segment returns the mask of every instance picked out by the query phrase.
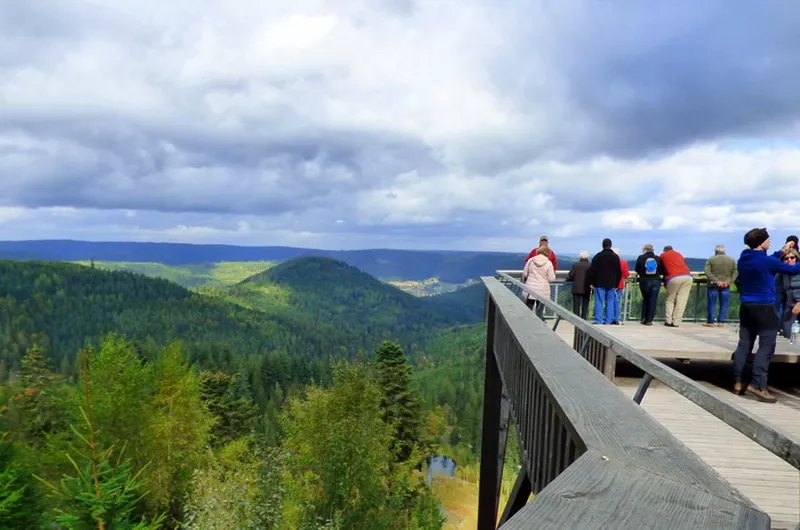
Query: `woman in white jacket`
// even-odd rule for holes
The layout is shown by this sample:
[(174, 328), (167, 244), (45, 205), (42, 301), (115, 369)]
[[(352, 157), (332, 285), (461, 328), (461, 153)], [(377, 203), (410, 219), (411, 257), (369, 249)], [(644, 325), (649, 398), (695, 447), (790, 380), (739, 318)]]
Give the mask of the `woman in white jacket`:
[[(541, 247), (537, 250), (537, 254), (526, 262), (522, 275), (522, 279), (525, 284), (538, 294), (545, 298), (550, 299), (550, 283), (556, 280), (555, 272), (552, 264), (549, 259), (550, 249), (547, 247)], [(536, 306), (536, 314), (544, 321), (544, 305), (538, 302), (528, 294), (526, 292), (526, 304), (532, 309)]]

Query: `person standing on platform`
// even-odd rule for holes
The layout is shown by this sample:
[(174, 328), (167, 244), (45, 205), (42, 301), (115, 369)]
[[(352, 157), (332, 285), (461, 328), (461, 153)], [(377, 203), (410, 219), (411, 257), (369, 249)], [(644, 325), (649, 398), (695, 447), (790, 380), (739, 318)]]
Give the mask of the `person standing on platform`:
[(641, 324), (652, 327), (656, 312), (658, 296), (662, 283), (661, 276), (663, 269), (660, 258), (654, 254), (654, 248), (652, 244), (645, 244), (642, 249), (642, 254), (638, 257), (635, 265), (640, 291), (642, 295), (641, 320)]
[(587, 317), (590, 300), (590, 294), (587, 279), (587, 275), (590, 265), (588, 251), (582, 251), (579, 255), (579, 261), (574, 263), (571, 268), (567, 277), (566, 281), (572, 282), (573, 313), (580, 316), (584, 321)]
[[(782, 314), (779, 311), (779, 319), (781, 323), (779, 329), (779, 333), (785, 337), (791, 339), (792, 337), (792, 324), (797, 318), (797, 314), (792, 310), (800, 301), (800, 274), (793, 275), (781, 273), (777, 275), (779, 281), (777, 286), (779, 299), (783, 299), (784, 304)], [(794, 265), (800, 262), (800, 253), (792, 247), (790, 249), (782, 251), (781, 261), (790, 265)]]
[[(784, 310), (787, 303), (785, 296), (786, 292), (781, 285), (781, 279), (780, 275), (776, 275), (776, 307), (779, 319), (783, 320)], [(797, 235), (789, 235), (786, 239), (784, 247), (772, 254), (776, 258), (781, 259), (790, 249), (799, 250), (798, 243), (800, 240)], [(779, 334), (782, 334), (782, 330), (779, 330)]]
[[(522, 279), (525, 284), (538, 294), (547, 299), (550, 299), (550, 285), (556, 278), (554, 269), (549, 259), (550, 248), (545, 247), (538, 249), (537, 255), (528, 260), (522, 274)], [(540, 302), (526, 293), (526, 303), (531, 309), (535, 309), (537, 315), (544, 321), (544, 316), (545, 306)]]
[(544, 248), (548, 248), (550, 252), (548, 256), (549, 261), (552, 263), (554, 272), (558, 270), (558, 261), (555, 253), (549, 246), (549, 241), (548, 236), (542, 235), (539, 239), (539, 247), (531, 250), (525, 261), (526, 265), (530, 259), (536, 256), (540, 249)]
[[(613, 317), (611, 324), (614, 325), (619, 325), (621, 321), (621, 302), (624, 291), (626, 281), (630, 273), (629, 267), (626, 261), (620, 258), (621, 279), (620, 280), (615, 291), (615, 301)], [(620, 256), (620, 250), (617, 248), (613, 248), (614, 253), (618, 256)]]
[[(779, 324), (775, 303), (775, 275), (779, 273), (800, 274), (800, 264), (791, 265), (783, 262), (774, 256), (767, 256), (770, 245), (770, 238), (766, 228), (755, 228), (745, 234), (744, 241), (747, 246), (742, 252), (737, 264), (739, 273), (740, 308), (739, 339), (733, 358), (734, 392), (741, 395), (744, 391), (767, 403), (774, 403), (778, 399), (768, 391), (768, 374), (770, 361), (775, 349)], [(757, 337), (759, 342), (753, 363), (752, 379), (746, 387), (743, 378), (745, 364), (754, 347)]]
[(688, 267), (682, 254), (674, 250), (672, 246), (666, 245), (660, 257), (664, 275), (664, 281), (667, 293), (665, 312), (665, 327), (678, 327), (682, 320), (691, 290), (692, 282), (691, 272)]
[[(715, 250), (715, 255), (709, 258), (705, 264), (704, 271), (708, 279), (707, 295), (708, 303), (707, 320), (704, 326), (709, 327), (723, 327), (726, 317), (731, 294), (730, 287), (735, 281), (738, 275), (736, 260), (725, 254), (725, 245), (716, 245)], [(719, 310), (717, 314), (717, 303), (719, 299)]]
[(613, 314), (616, 297), (616, 290), (621, 277), (620, 257), (612, 251), (612, 241), (606, 237), (602, 242), (602, 251), (593, 256), (587, 276), (590, 287), (594, 292), (595, 301), (594, 312), (594, 324), (609, 324), (613, 322)]

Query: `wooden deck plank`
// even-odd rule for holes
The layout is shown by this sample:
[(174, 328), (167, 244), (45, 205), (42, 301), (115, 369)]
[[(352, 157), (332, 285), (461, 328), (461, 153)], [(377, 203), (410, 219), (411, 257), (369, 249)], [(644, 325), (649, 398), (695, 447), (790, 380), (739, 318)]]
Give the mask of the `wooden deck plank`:
[[(695, 360), (729, 360), (738, 340), (738, 332), (735, 325), (727, 325), (722, 328), (708, 328), (696, 323), (686, 323), (677, 328), (670, 328), (658, 323), (652, 326), (643, 326), (636, 322), (627, 322), (620, 326), (602, 325), (603, 330), (626, 343), (640, 352), (656, 358), (683, 358)], [(785, 339), (779, 337), (777, 348), (773, 359), (773, 363), (800, 363), (800, 344), (791, 344)], [(570, 339), (572, 328), (568, 323), (562, 330), (560, 326), (558, 332), (563, 338), (568, 331)]]
[[(800, 521), (800, 472), (767, 450), (682, 396), (655, 381), (642, 402), (643, 409), (713, 468), (726, 480), (772, 517), (774, 528), (794, 528)], [(622, 326), (603, 326), (605, 330), (641, 351), (669, 352), (669, 357), (729, 360), (736, 338), (734, 328), (708, 328), (695, 324), (685, 324), (676, 329), (659, 326), (648, 327), (629, 323)], [(761, 403), (746, 397), (733, 395), (729, 390), (705, 381), (701, 383), (721, 397), (732, 401), (789, 433), (800, 437), (800, 393), (794, 388), (783, 388), (777, 391), (780, 401), (776, 404)], [(621, 376), (616, 382), (620, 391), (632, 399), (639, 379)], [(562, 322), (557, 333), (567, 344), (572, 345), (572, 326)], [(782, 339), (783, 351), (798, 348)], [(729, 363), (716, 363), (720, 370), (729, 370)], [(788, 355), (798, 356), (789, 350)]]

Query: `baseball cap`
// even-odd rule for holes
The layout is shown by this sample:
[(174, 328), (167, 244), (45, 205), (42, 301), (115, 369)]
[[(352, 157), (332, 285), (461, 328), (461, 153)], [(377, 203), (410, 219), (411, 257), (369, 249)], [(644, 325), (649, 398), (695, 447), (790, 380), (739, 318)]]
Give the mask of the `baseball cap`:
[(542, 241), (548, 241), (549, 243), (549, 239), (547, 235), (541, 235), (539, 239), (540, 243)]

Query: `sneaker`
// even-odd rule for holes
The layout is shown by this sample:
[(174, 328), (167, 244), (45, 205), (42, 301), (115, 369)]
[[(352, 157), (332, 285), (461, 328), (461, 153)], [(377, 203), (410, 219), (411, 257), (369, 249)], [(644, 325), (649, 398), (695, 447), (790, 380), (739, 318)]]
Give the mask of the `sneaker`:
[(746, 392), (756, 397), (760, 401), (768, 403), (777, 403), (777, 398), (773, 395), (766, 389), (761, 389), (756, 387), (751, 384), (747, 387)]
[(612, 320), (611, 325), (619, 325), (621, 324), (617, 321), (613, 321)]
[(651, 322), (644, 322), (644, 325), (647, 326), (653, 326), (653, 323)]
[(715, 324), (710, 322), (706, 322), (708, 323), (701, 324), (705, 327), (715, 327)]
[(717, 327), (724, 327), (725, 325), (725, 324), (721, 322), (717, 324)]

